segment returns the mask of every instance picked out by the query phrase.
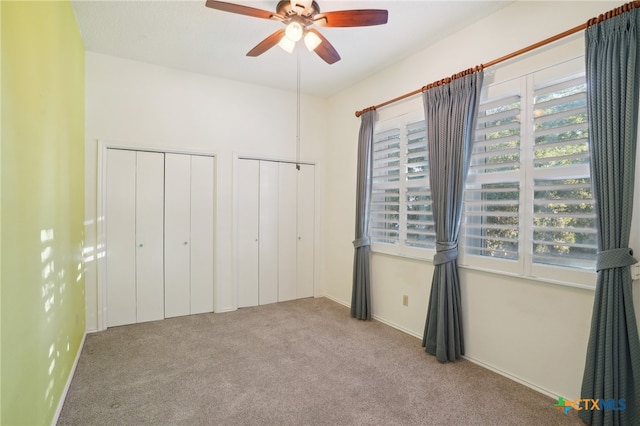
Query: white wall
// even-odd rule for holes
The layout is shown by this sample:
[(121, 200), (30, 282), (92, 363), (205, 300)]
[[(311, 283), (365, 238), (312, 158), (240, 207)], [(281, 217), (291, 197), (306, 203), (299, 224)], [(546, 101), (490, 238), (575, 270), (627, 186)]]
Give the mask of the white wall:
[[(327, 190), (324, 206), (325, 227), (332, 230), (325, 238), (325, 286), (327, 296), (348, 305), (351, 298), (355, 196), (357, 138), (360, 120), (354, 116), (354, 111), (389, 100), (464, 69), (487, 62), (583, 23), (592, 17), (618, 6), (620, 2), (517, 2), (449, 37), (329, 99), (330, 136), (327, 141), (327, 169), (341, 172), (328, 174), (325, 183)], [(575, 398), (579, 396), (588, 338), (594, 291), (466, 269), (461, 270), (464, 333), (467, 357), (551, 395)], [(433, 269), (431, 261), (421, 261), (380, 254), (372, 254), (372, 309), (374, 317), (417, 336), (422, 336)], [(402, 306), (402, 294), (409, 295), (409, 307)], [(636, 310), (640, 309), (635, 285)], [(420, 350), (420, 343), (417, 339), (416, 350)]]
[[(94, 53), (86, 52), (86, 194), (85, 216), (87, 330), (96, 330), (98, 326), (96, 263), (95, 259), (97, 222), (96, 204), (97, 166), (97, 141), (116, 143), (123, 146), (144, 147), (214, 153), (216, 156), (217, 207), (214, 311), (219, 312), (236, 309), (235, 288), (233, 284), (233, 198), (234, 158), (240, 155), (290, 161), (296, 160), (296, 95), (293, 93), (150, 65)], [(325, 131), (327, 127), (326, 114), (326, 100), (302, 95), (301, 104), (301, 160), (317, 163), (317, 194), (323, 193)], [(283, 76), (295, 78), (295, 60), (291, 68), (291, 76)], [(318, 294), (324, 291), (316, 285)]]

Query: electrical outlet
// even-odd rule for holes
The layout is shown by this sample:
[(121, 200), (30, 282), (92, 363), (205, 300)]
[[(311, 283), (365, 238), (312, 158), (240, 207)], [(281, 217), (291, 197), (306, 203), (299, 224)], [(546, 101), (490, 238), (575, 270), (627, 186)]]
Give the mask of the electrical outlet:
[(402, 302), (403, 306), (408, 306), (408, 295), (403, 295)]
[(637, 263), (632, 266), (632, 280), (640, 280), (640, 263)]

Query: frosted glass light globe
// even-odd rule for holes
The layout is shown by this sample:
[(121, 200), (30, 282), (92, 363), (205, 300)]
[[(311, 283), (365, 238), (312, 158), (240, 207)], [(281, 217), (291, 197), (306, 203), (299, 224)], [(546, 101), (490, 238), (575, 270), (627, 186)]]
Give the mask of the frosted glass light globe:
[(287, 38), (288, 38), (292, 41), (296, 42), (302, 38), (303, 33), (303, 29), (300, 23), (296, 22), (290, 22), (292, 23), (288, 24), (285, 30), (285, 34)]

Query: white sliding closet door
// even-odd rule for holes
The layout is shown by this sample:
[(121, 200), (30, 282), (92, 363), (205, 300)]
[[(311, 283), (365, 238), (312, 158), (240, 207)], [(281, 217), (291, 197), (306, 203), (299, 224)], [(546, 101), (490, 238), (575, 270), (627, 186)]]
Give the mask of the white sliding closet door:
[(259, 305), (274, 303), (278, 301), (278, 224), (279, 218), (278, 213), (279, 181), (278, 177), (279, 167), (278, 162), (260, 161), (259, 172), (259, 248), (258, 265), (259, 287)]
[(279, 276), (279, 287), (278, 300), (283, 301), (297, 299), (297, 279), (296, 275), (297, 267), (296, 241), (297, 235), (297, 178), (298, 172), (295, 164), (289, 163), (279, 163), (279, 189), (280, 195), (278, 205), (279, 209), (279, 237), (278, 254)]
[(164, 319), (164, 281), (162, 265), (164, 260), (163, 239), (164, 205), (164, 157), (163, 153), (147, 152), (136, 152), (136, 182), (135, 186), (136, 194), (135, 202), (136, 270), (136, 305), (137, 309), (136, 322), (142, 322)]
[(238, 249), (237, 284), (238, 307), (258, 306), (259, 302), (258, 282), (259, 238), (259, 170), (260, 162), (256, 160), (243, 160), (237, 161), (237, 174), (238, 178), (237, 191)]
[(114, 149), (107, 149), (106, 207), (107, 281), (107, 327), (156, 320), (164, 318), (164, 280), (162, 268), (157, 266), (163, 264), (163, 239), (164, 157), (163, 153), (142, 152)]
[(107, 318), (107, 327), (136, 323), (136, 222), (135, 217), (136, 201), (136, 153), (132, 151), (116, 150), (108, 149), (107, 154), (106, 193), (106, 217), (105, 226), (107, 250), (106, 255), (106, 278), (108, 283), (106, 295), (108, 307)]
[(165, 215), (165, 239), (164, 243), (165, 251), (165, 260), (164, 264), (165, 276), (165, 318), (186, 315), (190, 314), (190, 207), (191, 203), (190, 180), (190, 156), (178, 154), (165, 154), (165, 197), (164, 201)]
[(237, 194), (238, 212), (238, 242), (237, 277), (238, 307), (254, 306), (312, 296), (314, 292), (315, 210), (315, 166), (302, 164), (299, 172), (293, 163), (246, 159), (239, 159), (238, 163), (238, 190)]
[(213, 311), (214, 253), (214, 157), (206, 156), (125, 150), (108, 148), (107, 153), (106, 190), (106, 287), (107, 327)]
[(165, 263), (165, 318), (213, 311), (213, 264), (214, 182), (213, 157), (167, 153), (165, 161)]
[(298, 235), (297, 242), (297, 298), (313, 297), (314, 293), (314, 253), (315, 241), (314, 237), (315, 217), (315, 166), (303, 164), (298, 172), (297, 187), (297, 231)]
[(190, 273), (191, 289), (191, 314), (213, 312), (213, 293), (214, 271), (213, 265), (214, 249), (214, 157), (192, 155), (191, 160), (191, 209), (190, 213), (191, 231)]

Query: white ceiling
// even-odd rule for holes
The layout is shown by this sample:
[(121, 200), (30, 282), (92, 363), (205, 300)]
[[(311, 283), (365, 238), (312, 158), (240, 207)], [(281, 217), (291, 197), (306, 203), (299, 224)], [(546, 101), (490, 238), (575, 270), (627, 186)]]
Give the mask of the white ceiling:
[[(246, 53), (259, 42), (282, 26), (280, 22), (224, 12), (205, 7), (205, 0), (137, 1), (72, 0), (73, 6), (86, 50), (99, 53), (255, 84), (294, 91), (296, 87), (296, 56), (300, 55), (301, 69), (301, 90), (305, 93), (325, 97), (332, 95), (360, 80), (367, 77), (511, 3), (507, 1), (484, 0), (464, 1), (352, 0), (348, 1), (318, 0), (321, 11), (374, 8), (388, 10), (389, 16), (387, 25), (352, 28), (318, 28), (343, 58), (333, 65), (328, 65), (315, 54), (307, 52), (302, 42), (291, 55), (276, 46), (259, 57), (246, 57)], [(240, 0), (231, 2), (275, 12), (277, 1)]]

